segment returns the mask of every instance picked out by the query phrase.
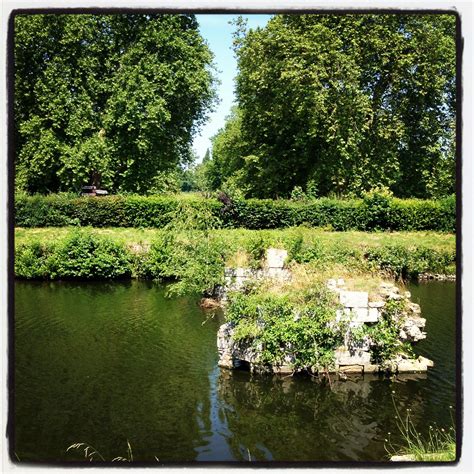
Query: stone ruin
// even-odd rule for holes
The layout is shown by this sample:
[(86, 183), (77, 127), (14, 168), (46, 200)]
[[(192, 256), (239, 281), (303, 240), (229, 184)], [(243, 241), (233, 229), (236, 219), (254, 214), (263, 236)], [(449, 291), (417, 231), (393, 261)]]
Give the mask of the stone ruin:
[(289, 270), (284, 267), (288, 255), (286, 250), (282, 249), (270, 248), (266, 250), (266, 257), (263, 268), (257, 269), (245, 268), (241, 267), (235, 268), (226, 268), (224, 272), (225, 283), (224, 287), (220, 288), (218, 295), (221, 301), (227, 300), (227, 291), (241, 291), (251, 282), (261, 280), (268, 278), (275, 279), (282, 281), (287, 281), (291, 280), (291, 274)]
[[(367, 324), (377, 324), (381, 318), (383, 308), (389, 300), (404, 300), (406, 309), (400, 317), (401, 323), (399, 338), (401, 342), (410, 342), (414, 343), (426, 338), (426, 334), (423, 330), (427, 321), (420, 316), (421, 310), (419, 305), (410, 301), (411, 295), (408, 291), (401, 293), (398, 287), (391, 283), (382, 283), (378, 289), (377, 298), (369, 298), (369, 293), (365, 291), (351, 291), (347, 290), (343, 279), (336, 280), (332, 279), (327, 282), (327, 287), (332, 291), (338, 293), (341, 309), (336, 310), (336, 321), (346, 320), (350, 328), (357, 328)], [(351, 342), (349, 331), (346, 336), (344, 346), (337, 349), (335, 353), (335, 371), (342, 372), (374, 373), (387, 371), (395, 373), (426, 372), (428, 368), (433, 366), (433, 362), (421, 356), (416, 359), (411, 359), (402, 353), (383, 365), (371, 364), (371, 342), (369, 338), (362, 342), (357, 343)]]
[[(381, 283), (375, 298), (365, 291), (349, 291), (343, 279), (331, 279), (327, 281), (328, 289), (338, 294), (340, 309), (336, 310), (336, 321), (346, 320), (350, 328), (356, 328), (366, 324), (373, 325), (379, 323), (382, 313), (382, 309), (389, 300), (404, 300), (406, 309), (400, 317), (402, 321), (399, 336), (401, 342), (408, 341), (414, 343), (426, 338), (424, 330), (426, 320), (420, 316), (421, 312), (419, 305), (410, 301), (411, 295), (408, 291), (402, 293), (393, 283)], [(401, 373), (411, 373), (426, 372), (428, 368), (433, 366), (433, 362), (421, 356), (416, 359), (411, 359), (402, 353), (382, 365), (371, 363), (371, 341), (367, 338), (362, 342), (354, 343), (350, 337), (350, 330), (348, 330), (344, 344), (335, 351), (334, 368), (329, 372), (346, 373), (376, 373), (380, 372)], [(259, 348), (243, 342), (233, 340), (233, 324), (229, 322), (220, 326), (217, 337), (220, 367), (232, 369), (244, 366), (253, 371), (260, 370), (259, 362)], [(266, 264), (262, 270), (242, 269), (226, 269), (226, 287), (223, 293), (223, 299), (228, 290), (242, 290), (250, 281), (266, 278), (274, 278), (287, 281), (291, 279), (291, 272), (283, 267), (287, 255), (285, 250), (275, 249), (268, 249)], [(288, 353), (282, 365), (271, 367), (272, 372), (281, 374), (294, 372), (292, 356)]]

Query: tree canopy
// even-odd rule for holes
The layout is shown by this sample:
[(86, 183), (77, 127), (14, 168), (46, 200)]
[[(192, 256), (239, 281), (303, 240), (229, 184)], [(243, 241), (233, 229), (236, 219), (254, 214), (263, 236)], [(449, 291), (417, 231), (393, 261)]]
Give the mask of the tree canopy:
[(320, 194), (360, 194), (377, 186), (386, 187), (400, 197), (427, 197), (447, 195), (455, 191), (455, 17), (451, 15), (348, 14), (275, 15), (264, 28), (247, 31), (239, 21), (234, 43), (238, 62), (236, 86), (238, 108), (213, 140), (213, 163), (209, 168), (214, 174), (214, 186), (222, 186), (227, 181), (237, 181), (248, 196), (265, 197), (287, 196), (295, 186), (308, 187)]
[(212, 54), (199, 33), (194, 15), (148, 14), (87, 15), (83, 14), (42, 14), (38, 15), (16, 15), (15, 20), (15, 81), (14, 98), (17, 188), (32, 192), (47, 192), (76, 190), (85, 184), (99, 184), (112, 191), (146, 192), (164, 172), (190, 160), (190, 143), (193, 135), (204, 119), (214, 100)]

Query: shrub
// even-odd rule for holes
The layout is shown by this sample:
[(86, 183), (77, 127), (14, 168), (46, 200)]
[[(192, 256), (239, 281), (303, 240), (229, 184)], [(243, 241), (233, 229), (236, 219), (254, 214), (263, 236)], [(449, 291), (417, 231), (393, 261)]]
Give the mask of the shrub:
[(34, 240), (32, 243), (18, 245), (15, 249), (14, 271), (16, 277), (28, 279), (43, 279), (50, 278), (50, 269), (48, 264), (48, 260), (54, 250), (50, 247)]
[(234, 340), (247, 341), (260, 351), (260, 364), (264, 365), (282, 364), (288, 355), (295, 370), (313, 368), (324, 370), (334, 365), (334, 350), (344, 342), (345, 327), (335, 324), (335, 310), (337, 306), (334, 296), (323, 285), (299, 294), (283, 295), (261, 294), (257, 293), (246, 295), (237, 293), (230, 296), (227, 314), (227, 318), (235, 324)]
[(450, 273), (455, 263), (455, 251), (440, 251), (423, 247), (416, 247), (408, 248), (397, 245), (371, 248), (366, 251), (365, 256), (371, 268), (375, 270), (380, 270), (389, 272), (396, 278), (415, 278), (421, 273), (429, 272)]
[(189, 233), (167, 237), (165, 246), (158, 247), (155, 243), (154, 247), (154, 259), (153, 263), (159, 272), (158, 277), (176, 279), (177, 281), (168, 287), (168, 295), (202, 294), (206, 296), (212, 296), (217, 285), (223, 285), (225, 260), (225, 247), (222, 241), (216, 238), (212, 239), (202, 231), (194, 231)]
[(124, 247), (108, 239), (95, 237), (88, 233), (83, 231), (74, 232), (58, 245), (50, 259), (49, 265), (51, 277), (55, 277), (67, 279), (111, 279), (131, 277), (131, 267), (129, 255)]
[(401, 343), (399, 337), (401, 326), (401, 316), (404, 309), (404, 301), (389, 300), (382, 310), (381, 317), (377, 324), (371, 325), (364, 325), (360, 328), (352, 329), (351, 338), (354, 340), (370, 338), (371, 354), (372, 363), (377, 364), (383, 364), (390, 360), (401, 351), (412, 355), (412, 350), (410, 345)]
[(101, 227), (151, 227), (162, 228), (169, 224), (180, 205), (184, 202), (198, 213), (205, 215), (211, 215), (220, 220), (219, 227), (226, 227), (256, 229), (272, 229), (302, 225), (329, 228), (336, 231), (355, 230), (436, 230), (444, 232), (454, 232), (456, 228), (455, 196), (440, 200), (396, 199), (379, 190), (366, 195), (363, 199), (337, 199), (323, 198), (306, 201), (241, 199), (221, 193), (217, 199), (185, 198), (178, 196), (111, 196), (99, 198), (73, 197), (69, 195), (31, 196), (20, 194), (15, 197), (15, 222), (17, 226), (26, 227), (60, 226), (75, 225)]
[(365, 230), (377, 230), (390, 229), (390, 213), (392, 196), (390, 192), (385, 189), (376, 188), (372, 191), (365, 194), (363, 200), (362, 212), (364, 216), (364, 223)]
[(20, 278), (37, 279), (110, 279), (130, 277), (132, 272), (130, 256), (124, 247), (107, 239), (95, 237), (83, 230), (75, 231), (65, 239), (52, 245), (46, 245), (35, 242), (18, 246), (15, 252), (15, 275)]
[(223, 241), (215, 236), (211, 235), (210, 231), (220, 226), (220, 219), (214, 215), (211, 209), (202, 208), (198, 209), (182, 201), (173, 212), (169, 222), (165, 227), (165, 231), (161, 237), (153, 243), (147, 255), (143, 258), (141, 275), (157, 279), (171, 279), (178, 280), (168, 287), (168, 295), (180, 295), (196, 293), (211, 296), (217, 286), (223, 283), (226, 249)]
[(268, 240), (260, 233), (259, 233), (250, 237), (246, 244), (246, 250), (249, 259), (248, 263), (251, 268), (255, 270), (262, 268), (266, 253), (266, 251), (269, 245)]

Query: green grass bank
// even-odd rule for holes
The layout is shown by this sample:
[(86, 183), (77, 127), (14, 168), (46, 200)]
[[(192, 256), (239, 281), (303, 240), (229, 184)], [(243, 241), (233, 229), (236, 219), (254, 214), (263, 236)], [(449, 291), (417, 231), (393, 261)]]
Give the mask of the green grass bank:
[(333, 232), (303, 227), (272, 230), (226, 229), (202, 230), (181, 229), (77, 228), (63, 227), (59, 228), (16, 228), (15, 233), (15, 273), (17, 277), (31, 279), (90, 279), (145, 278), (176, 281), (178, 293), (191, 292), (209, 294), (214, 286), (222, 283), (224, 266), (248, 266), (256, 268), (260, 265), (266, 249), (271, 246), (285, 248), (288, 252), (287, 265), (299, 267), (322, 276), (361, 276), (371, 275), (399, 279), (416, 278), (422, 272), (454, 274), (456, 261), (455, 238), (453, 234), (433, 232)]

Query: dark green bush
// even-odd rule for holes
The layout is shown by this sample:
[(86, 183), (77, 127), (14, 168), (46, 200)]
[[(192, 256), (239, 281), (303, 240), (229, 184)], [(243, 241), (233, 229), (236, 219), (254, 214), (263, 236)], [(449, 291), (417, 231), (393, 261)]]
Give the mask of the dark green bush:
[(297, 202), (282, 200), (233, 199), (222, 197), (218, 199), (192, 199), (169, 196), (111, 196), (99, 198), (74, 197), (61, 195), (39, 196), (17, 195), (15, 201), (15, 225), (22, 227), (38, 227), (75, 225), (101, 227), (151, 227), (162, 228), (168, 225), (183, 201), (197, 212), (206, 215), (210, 214), (220, 221), (220, 226), (230, 228), (270, 229), (304, 225), (312, 227), (324, 227), (335, 231), (358, 230), (432, 230), (446, 232), (454, 232), (456, 228), (455, 196), (439, 200), (399, 199), (393, 198), (381, 192), (372, 192), (363, 199), (343, 200), (324, 198), (303, 202)]
[(16, 277), (28, 279), (47, 279), (51, 278), (50, 270), (49, 259), (53, 253), (53, 248), (50, 246), (44, 245), (38, 242), (33, 242), (30, 244), (24, 244), (16, 246), (15, 250), (14, 271)]
[(381, 191), (377, 190), (366, 194), (363, 199), (362, 209), (364, 226), (365, 230), (376, 230), (391, 229), (391, 223), (390, 219), (392, 198), (388, 192)]
[(59, 244), (50, 263), (51, 275), (64, 279), (108, 279), (125, 278), (131, 276), (131, 267), (129, 255), (125, 247), (108, 239), (95, 237), (86, 232), (76, 231)]
[(423, 247), (406, 248), (401, 246), (384, 246), (374, 248), (367, 250), (365, 257), (374, 270), (381, 270), (386, 271), (392, 274), (397, 278), (415, 278), (421, 273), (429, 272), (450, 273), (455, 263), (455, 251), (447, 251), (443, 252)]
[(20, 278), (37, 279), (113, 279), (130, 277), (132, 273), (130, 255), (124, 247), (108, 239), (95, 237), (84, 231), (75, 231), (70, 236), (52, 245), (43, 245), (35, 242), (17, 247), (15, 254), (15, 275)]

